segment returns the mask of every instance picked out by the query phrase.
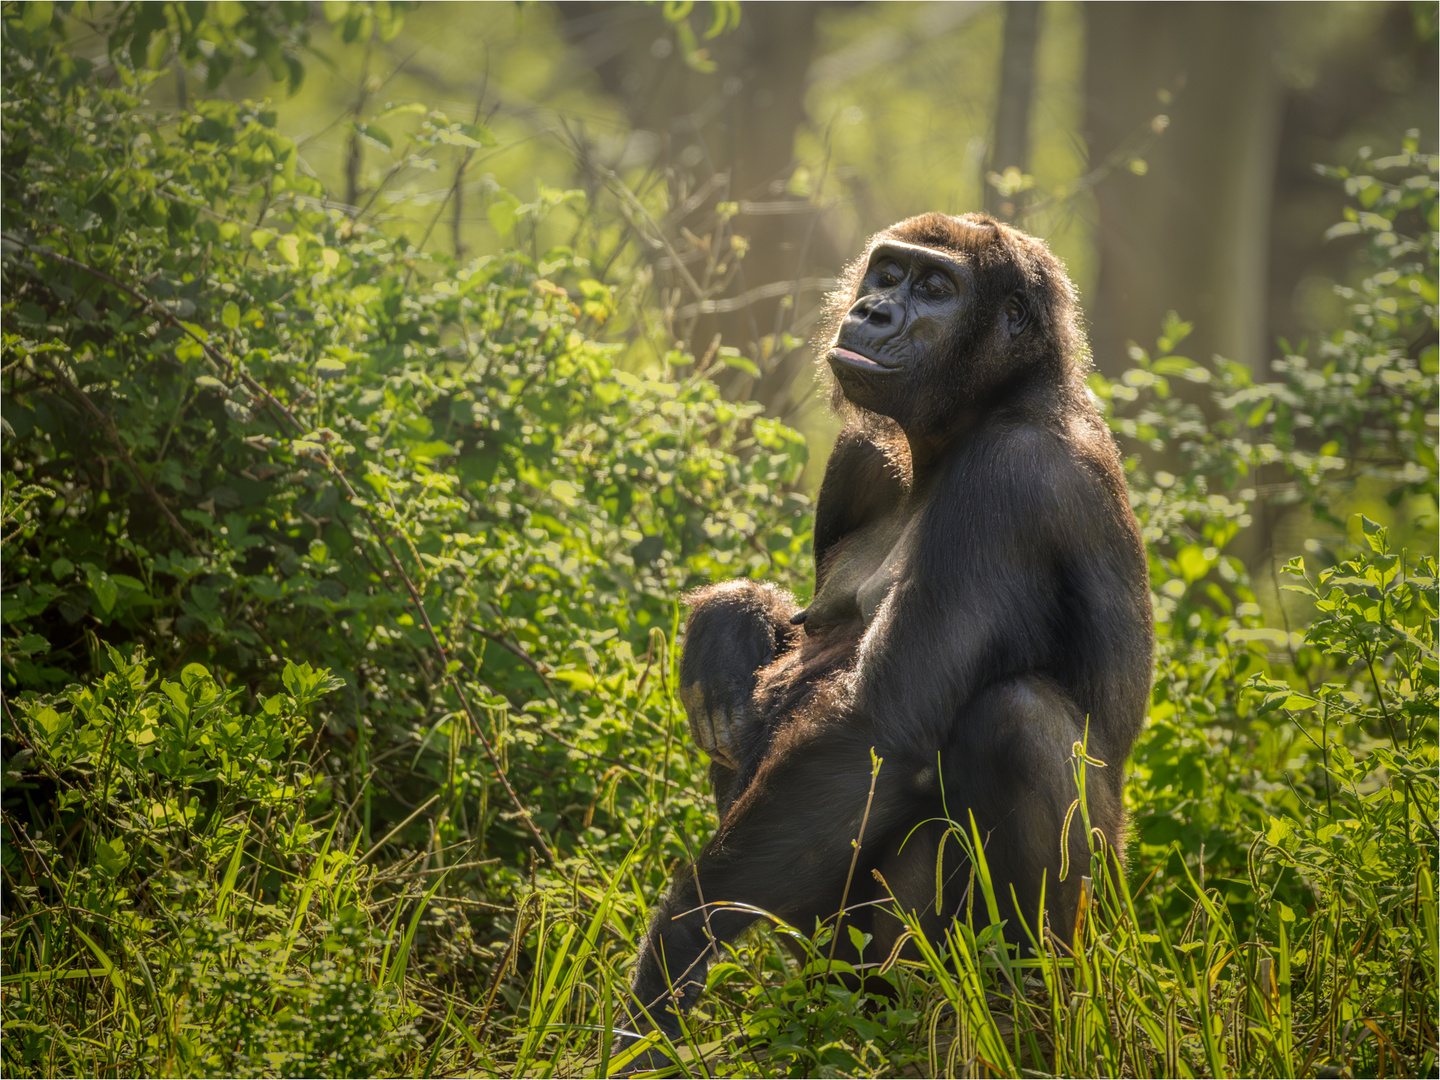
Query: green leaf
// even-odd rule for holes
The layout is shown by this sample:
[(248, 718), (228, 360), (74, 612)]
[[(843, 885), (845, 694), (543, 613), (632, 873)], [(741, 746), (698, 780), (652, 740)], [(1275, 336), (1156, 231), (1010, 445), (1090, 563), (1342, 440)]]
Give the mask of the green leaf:
[(1190, 584), (1204, 576), (1209, 570), (1212, 565), (1212, 560), (1207, 558), (1201, 548), (1197, 545), (1189, 545), (1179, 551), (1176, 557), (1177, 565), (1186, 583)]
[(13, 643), (16, 650), (27, 656), (31, 656), (49, 651), (50, 647), (49, 641), (40, 635), (33, 633), (26, 633)]
[(293, 268), (299, 268), (299, 239), (292, 235), (285, 235), (278, 238), (276, 246), (276, 250), (283, 260)]
[(858, 953), (863, 954), (865, 949), (873, 938), (872, 934), (864, 933), (857, 927), (850, 924), (847, 928), (851, 943)]
[(1282, 846), (1284, 841), (1291, 836), (1294, 828), (1293, 823), (1290, 819), (1282, 817), (1271, 817), (1267, 823), (1266, 836), (1267, 843), (1276, 846)]
[(1186, 357), (1174, 355), (1167, 355), (1159, 358), (1152, 365), (1153, 372), (1158, 375), (1178, 375), (1187, 376), (1199, 367), (1193, 360)]
[(439, 440), (428, 440), (411, 447), (408, 452), (411, 459), (417, 462), (429, 462), (441, 457), (450, 456), (455, 453), (455, 447), (450, 443)]
[(51, 23), (53, 12), (53, 3), (49, 0), (31, 0), (21, 6), (22, 10), (22, 24), (25, 31), (32, 34), (48, 27)]
[(1368, 545), (1372, 551), (1379, 555), (1388, 554), (1388, 532), (1386, 528), (1363, 514), (1359, 514), (1360, 522), (1363, 535)]
[(69, 728), (71, 724), (71, 719), (69, 715), (62, 716), (54, 708), (47, 705), (39, 708), (30, 713), (31, 719), (36, 723), (47, 739), (53, 742), (55, 738)]
[(240, 320), (240, 310), (237, 304), (232, 301), (227, 301), (223, 306), (221, 319), (224, 325), (232, 331), (238, 328)]
[(1289, 690), (1281, 690), (1266, 695), (1261, 706), (1261, 712), (1269, 712), (1279, 708), (1292, 712), (1298, 712), (1313, 708), (1317, 703), (1316, 699), (1308, 695)]
[(185, 665), (180, 674), (180, 681), (187, 692), (194, 694), (199, 687), (212, 680), (208, 669), (200, 663), (193, 662)]
[(719, 355), (722, 363), (725, 367), (743, 371), (754, 378), (760, 378), (761, 372), (758, 366), (751, 360), (740, 354), (738, 350), (731, 347), (721, 348)]
[(87, 582), (100, 608), (101, 614), (108, 615), (114, 607), (119, 597), (119, 590), (117, 585), (109, 579), (108, 575), (87, 564), (86, 570)]
[(502, 191), (498, 193), (487, 209), (487, 217), (491, 225), (502, 238), (507, 237), (513, 230), (520, 205), (520, 201), (510, 193)]
[(357, 122), (352, 122), (351, 129), (363, 138), (388, 151), (393, 150), (393, 141), (388, 133), (376, 125)]
[(331, 675), (328, 669), (314, 669), (307, 663), (296, 665), (288, 660), (282, 675), (282, 683), (290, 694), (303, 704), (320, 695), (343, 686), (344, 680)]
[(112, 879), (119, 875), (130, 863), (126, 847), (122, 839), (118, 837), (108, 841), (97, 841), (95, 848), (95, 856), (102, 873), (107, 877)]
[(429, 110), (425, 104), (413, 101), (396, 104), (389, 104), (376, 115), (377, 120), (403, 115), (423, 115)]
[(498, 145), (498, 141), (496, 137), (486, 125), (478, 123), (461, 125), (461, 133), (481, 147), (492, 147)]

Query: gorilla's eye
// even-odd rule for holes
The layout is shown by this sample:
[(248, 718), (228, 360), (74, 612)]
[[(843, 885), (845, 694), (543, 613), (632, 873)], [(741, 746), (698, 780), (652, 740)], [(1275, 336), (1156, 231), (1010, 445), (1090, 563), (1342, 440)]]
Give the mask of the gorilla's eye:
[(898, 268), (893, 262), (880, 265), (876, 272), (877, 281), (883, 286), (890, 287), (899, 283), (902, 278)]
[(922, 296), (932, 299), (942, 298), (948, 294), (948, 282), (941, 274), (932, 273), (925, 276), (918, 282), (916, 289)]

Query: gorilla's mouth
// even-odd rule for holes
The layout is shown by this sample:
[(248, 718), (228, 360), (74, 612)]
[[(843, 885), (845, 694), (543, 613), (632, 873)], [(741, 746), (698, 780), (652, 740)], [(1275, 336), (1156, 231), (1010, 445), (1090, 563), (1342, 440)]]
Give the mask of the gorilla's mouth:
[(827, 358), (832, 364), (839, 364), (849, 368), (872, 373), (890, 373), (899, 369), (899, 365), (882, 363), (846, 348), (836, 347), (828, 351)]

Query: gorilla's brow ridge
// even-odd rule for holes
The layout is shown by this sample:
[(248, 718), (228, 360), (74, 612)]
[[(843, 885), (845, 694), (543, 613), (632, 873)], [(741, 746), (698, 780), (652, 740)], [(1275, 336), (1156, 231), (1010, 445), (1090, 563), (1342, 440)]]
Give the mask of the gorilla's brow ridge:
[(987, 220), (971, 220), (939, 214), (927, 214), (898, 224), (875, 238), (880, 242), (890, 239), (961, 253), (977, 253), (997, 243), (1000, 239), (1000, 231), (995, 223)]

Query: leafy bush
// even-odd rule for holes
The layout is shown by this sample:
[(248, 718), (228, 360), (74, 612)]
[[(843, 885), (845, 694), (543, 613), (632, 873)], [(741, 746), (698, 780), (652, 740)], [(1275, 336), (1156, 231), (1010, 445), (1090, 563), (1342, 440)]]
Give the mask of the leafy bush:
[[(217, 837), (193, 854), (195, 870), (233, 856), (256, 904), (299, 918), (314, 899), (293, 888), (325, 839), (348, 859), (447, 869), (448, 921), (419, 935), (436, 946), (433, 962), (482, 991), (513, 924), (511, 900), (534, 851), (561, 869), (577, 858), (593, 872), (640, 842), (645, 895), (685, 849), (672, 824), (696, 837), (706, 829), (701, 767), (666, 684), (680, 592), (719, 573), (781, 573), (806, 553), (805, 498), (789, 491), (804, 463), (804, 441), (748, 405), (724, 402), (702, 371), (679, 377), (671, 354), (642, 377), (614, 367), (615, 351), (576, 330), (581, 305), (606, 296), (574, 252), (508, 253), (457, 267), (329, 207), (261, 106), (206, 101), (172, 119), (149, 113), (139, 95), (151, 73), (120, 70), (128, 86), (104, 90), (50, 29), (9, 13), (5, 26), (3, 365), (5, 370), (3, 675), (6, 697), (38, 703), (5, 723), (5, 752), (17, 797), (5, 803), (11, 826), (86, 869), (120, 837), (100, 826), (163, 779), (215, 787), (206, 797), (170, 792)], [(214, 777), (171, 777), (156, 754), (73, 831), (54, 775), (73, 788), (86, 752), (47, 766), (60, 687), (115, 675), (115, 657), (138, 646), (176, 687), (203, 664), (220, 699), (263, 718), (291, 657), (338, 674), (303, 741), (244, 751), (291, 776), (290, 817), (253, 813), (221, 778), (263, 782), (228, 743)], [(103, 921), (165, 903), (165, 877), (126, 862), (125, 888), (93, 895), (68, 882), (42, 899)], [(10, 1064), (39, 1072), (66, 1068), (49, 1024)], [(7, 964), (61, 978), (50, 959), (32, 969), (20, 926), (6, 924)], [(4, 867), (18, 887), (35, 888), (43, 866), (25, 862), (12, 830)], [(359, 891), (356, 934), (386, 918), (384, 903)], [(85, 923), (62, 933), (64, 957), (108, 932)], [(130, 1070), (180, 1068), (134, 1050)], [(194, 1020), (224, 1042), (233, 1016)], [(432, 113), (436, 140), (451, 128)]]
[[(614, 299), (579, 251), (502, 252), (460, 265), (329, 201), (262, 104), (201, 101), (165, 117), (146, 105), (148, 40), (128, 7), (112, 37), (120, 87), (104, 87), (38, 4), (3, 12), (0, 352), (4, 392), (0, 668), (3, 685), (3, 1061), (12, 1074), (577, 1073), (608, 1066), (608, 1035), (648, 904), (714, 825), (673, 688), (681, 592), (720, 575), (805, 580), (810, 543), (800, 437), (721, 395), (688, 356), (660, 354), (634, 372), (594, 333)], [(1353, 319), (1312, 349), (1288, 347), (1270, 383), (1240, 365), (1177, 356), (1188, 328), (1176, 317), (1119, 382), (1093, 381), (1127, 452), (1133, 498), (1150, 551), (1159, 642), (1151, 719), (1131, 761), (1132, 882), (1110, 881), (1096, 859), (1091, 914), (1017, 958), (987, 924), (983, 865), (972, 909), (920, 964), (874, 956), (861, 990), (836, 985), (826, 933), (772, 925), (731, 948), (676, 1050), (686, 1072), (816, 1075), (965, 1072), (1345, 1074), (1433, 1070), (1436, 1054), (1436, 606), (1434, 561), (1390, 544), (1434, 546), (1436, 479), (1436, 164), (1414, 145), (1337, 175), (1359, 204), (1335, 233), (1365, 239), (1374, 268), (1350, 297)], [(1393, 520), (1326, 537), (1284, 573), (1306, 608), (1266, 608), (1235, 548), (1255, 516), (1285, 503), (1329, 534), (1379, 491)], [(416, 151), (490, 134), (426, 112)], [(304, 36), (284, 13), (270, 28), (283, 69)], [(168, 5), (166, 31), (184, 45), (189, 6)], [(775, 939), (797, 940), (806, 963), (789, 965)]]

